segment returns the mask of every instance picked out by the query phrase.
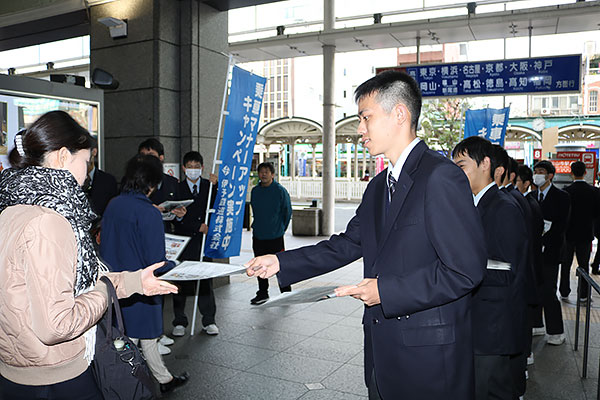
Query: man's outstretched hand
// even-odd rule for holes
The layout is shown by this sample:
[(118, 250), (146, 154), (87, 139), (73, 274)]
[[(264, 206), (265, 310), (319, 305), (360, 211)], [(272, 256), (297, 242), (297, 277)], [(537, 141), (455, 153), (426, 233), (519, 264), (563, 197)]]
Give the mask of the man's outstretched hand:
[(244, 265), (246, 267), (246, 271), (247, 275), (251, 277), (254, 276), (265, 279), (267, 279), (279, 272), (280, 268), (279, 261), (276, 255), (266, 255), (254, 258)]

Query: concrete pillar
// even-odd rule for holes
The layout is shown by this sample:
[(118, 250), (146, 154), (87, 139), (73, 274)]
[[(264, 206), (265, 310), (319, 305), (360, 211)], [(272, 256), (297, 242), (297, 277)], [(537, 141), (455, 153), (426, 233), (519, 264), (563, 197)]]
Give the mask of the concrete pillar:
[[(335, 55), (335, 45), (323, 45), (323, 98), (324, 102), (323, 107), (323, 174), (322, 178), (323, 192), (322, 206), (323, 210), (322, 231), (323, 235), (329, 236), (334, 233), (335, 213), (335, 127), (334, 110), (335, 102), (334, 95), (335, 83), (334, 79)], [(334, 29), (335, 15), (335, 0), (324, 0), (324, 29), (326, 32)]]
[(296, 174), (296, 164), (295, 145), (295, 141), (294, 139), (290, 141), (289, 146), (289, 153), (290, 151), (289, 160), (289, 175), (291, 178), (291, 180), (295, 180)]
[[(119, 178), (123, 175), (125, 162), (135, 154), (139, 143), (150, 137), (158, 138), (165, 147), (165, 161), (180, 163), (183, 153), (192, 150), (199, 150), (204, 157), (205, 171), (211, 169), (228, 60), (221, 52), (225, 52), (228, 44), (227, 12), (220, 12), (196, 0), (118, 0), (90, 7), (90, 70), (99, 67), (111, 73), (121, 83), (118, 89), (105, 91), (105, 105), (104, 122), (106, 170)], [(111, 38), (106, 27), (96, 21), (104, 17), (114, 17), (128, 20), (128, 37), (116, 40)]]
[(312, 154), (311, 173), (311, 177), (314, 178), (317, 176), (316, 169), (316, 150), (317, 144), (315, 143), (316, 144), (312, 144)]
[(264, 162), (265, 160), (265, 153), (262, 148), (262, 145), (259, 149), (259, 164)]
[(358, 145), (359, 141), (357, 138), (354, 142), (354, 174), (355, 180), (360, 180), (359, 171), (358, 152)]

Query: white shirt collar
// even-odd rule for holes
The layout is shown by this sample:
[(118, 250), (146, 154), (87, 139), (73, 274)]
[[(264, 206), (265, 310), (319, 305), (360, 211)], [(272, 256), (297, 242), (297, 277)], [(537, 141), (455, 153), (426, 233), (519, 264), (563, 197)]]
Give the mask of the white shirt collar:
[(186, 181), (189, 187), (191, 193), (193, 193), (193, 186), (196, 185), (197, 189), (198, 193), (199, 192), (201, 179), (199, 178), (196, 183), (191, 182), (186, 176)]
[(538, 188), (538, 201), (540, 197), (540, 193), (542, 193), (544, 197), (544, 200), (547, 196), (548, 192), (552, 186), (552, 182), (550, 182), (550, 183), (546, 189), (540, 192)]
[(496, 184), (495, 182), (491, 182), (485, 187), (476, 195), (473, 195), (474, 205), (477, 206), (478, 206), (478, 204), (481, 199), (490, 188)]
[[(394, 178), (398, 181), (404, 165), (410, 153), (414, 148), (421, 140), (417, 137), (404, 149), (395, 164), (392, 164), (391, 159), (388, 165), (388, 174), (391, 173)], [(386, 181), (389, 187), (389, 181), (386, 176)], [(390, 165), (392, 167), (390, 170)]]

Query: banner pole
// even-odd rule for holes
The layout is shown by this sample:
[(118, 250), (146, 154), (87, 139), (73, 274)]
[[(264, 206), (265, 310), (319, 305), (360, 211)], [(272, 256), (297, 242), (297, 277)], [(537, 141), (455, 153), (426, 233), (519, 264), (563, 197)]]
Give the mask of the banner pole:
[[(221, 165), (221, 160), (219, 160), (218, 151), (224, 119), (228, 113), (225, 109), (225, 105), (227, 97), (227, 92), (229, 77), (233, 63), (233, 58), (230, 53), (228, 60), (228, 64), (222, 100), (221, 112), (216, 140), (211, 174), (215, 173), (217, 165)], [(200, 280), (197, 280), (194, 299), (193, 314), (190, 336), (193, 336), (195, 332), (195, 325), (197, 316), (199, 291), (200, 287)], [(209, 187), (207, 206), (205, 216), (204, 224), (208, 225), (209, 214), (214, 211), (211, 207), (211, 202), (213, 187), (212, 182)], [(200, 260), (202, 263), (203, 259), (204, 249), (207, 235), (203, 233), (200, 252)]]

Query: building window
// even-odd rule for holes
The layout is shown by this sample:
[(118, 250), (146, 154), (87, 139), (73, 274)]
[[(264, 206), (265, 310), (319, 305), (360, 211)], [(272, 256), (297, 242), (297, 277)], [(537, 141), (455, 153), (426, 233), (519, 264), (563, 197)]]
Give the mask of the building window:
[(598, 91), (594, 90), (593, 90), (589, 92), (589, 102), (588, 111), (591, 113), (596, 113), (598, 110), (597, 103), (598, 105)]

